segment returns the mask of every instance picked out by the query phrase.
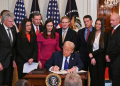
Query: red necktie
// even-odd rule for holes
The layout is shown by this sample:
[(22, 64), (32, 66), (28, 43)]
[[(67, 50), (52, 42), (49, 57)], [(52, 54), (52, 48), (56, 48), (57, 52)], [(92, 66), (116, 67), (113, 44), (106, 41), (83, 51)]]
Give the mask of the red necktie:
[(88, 29), (87, 31), (86, 42), (88, 41), (89, 31), (91, 30)]
[(111, 35), (114, 33), (114, 29), (113, 28)]
[(39, 33), (38, 27), (36, 27), (37, 31), (36, 29), (36, 37)]

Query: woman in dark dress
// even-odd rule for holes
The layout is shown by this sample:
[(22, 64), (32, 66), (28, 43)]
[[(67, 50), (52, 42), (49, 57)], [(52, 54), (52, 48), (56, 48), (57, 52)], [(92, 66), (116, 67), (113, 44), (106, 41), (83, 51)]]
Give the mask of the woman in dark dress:
[(105, 53), (107, 45), (108, 34), (105, 32), (104, 31), (104, 20), (102, 18), (98, 18), (95, 23), (95, 29), (94, 31), (90, 33), (88, 40), (88, 44), (89, 56), (91, 60), (90, 70), (91, 82), (91, 86), (104, 86), (104, 81), (105, 65)]
[(33, 61), (37, 61), (37, 54), (38, 50), (36, 38), (36, 35), (32, 32), (31, 27), (31, 23), (29, 19), (26, 18), (22, 20), (21, 29), (21, 30), (17, 35), (17, 58), (16, 58), (18, 69), (18, 75), (19, 79), (22, 79), (25, 75), (25, 73), (23, 73), (23, 69), (24, 63), (29, 62), (27, 63), (32, 64)]

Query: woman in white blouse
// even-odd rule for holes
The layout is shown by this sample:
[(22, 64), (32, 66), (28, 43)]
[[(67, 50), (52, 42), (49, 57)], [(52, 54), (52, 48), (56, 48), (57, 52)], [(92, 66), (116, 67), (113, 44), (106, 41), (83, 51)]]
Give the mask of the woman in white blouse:
[(104, 32), (104, 20), (102, 18), (98, 18), (95, 23), (95, 29), (94, 31), (90, 33), (88, 40), (88, 46), (89, 56), (91, 60), (90, 69), (91, 82), (91, 86), (104, 86), (104, 81), (105, 65), (105, 53), (107, 45), (107, 43), (108, 33)]

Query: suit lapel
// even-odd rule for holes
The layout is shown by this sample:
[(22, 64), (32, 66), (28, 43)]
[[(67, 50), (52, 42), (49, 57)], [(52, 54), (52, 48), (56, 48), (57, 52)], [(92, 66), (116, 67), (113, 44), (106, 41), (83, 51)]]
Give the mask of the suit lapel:
[(68, 67), (69, 69), (73, 67), (74, 59), (74, 55), (72, 53), (69, 60), (69, 64)]
[(59, 65), (61, 71), (63, 59), (63, 52), (61, 50), (60, 54), (61, 53), (58, 58), (59, 58)]
[(3, 33), (9, 42), (10, 42), (9, 39), (8, 35), (3, 25), (2, 24), (2, 28), (1, 28)]
[(39, 24), (39, 33), (43, 31), (41, 31), (41, 26)]
[(83, 37), (81, 38), (84, 38), (84, 42), (86, 42), (84, 35), (85, 35), (85, 27), (82, 33), (81, 33)]
[(11, 44), (14, 44), (15, 38), (15, 36), (13, 28), (10, 28), (12, 33), (13, 39), (13, 43)]
[(60, 30), (59, 34), (60, 32), (59, 37), (61, 42), (60, 42), (62, 45), (62, 28), (60, 28)]
[(70, 29), (69, 27), (65, 37), (64, 42), (68, 39), (71, 34)]
[(111, 29), (110, 36), (111, 34), (110, 38), (111, 38), (118, 32), (120, 31), (118, 31), (120, 27), (120, 24), (113, 33), (111, 36), (112, 31)]
[(35, 33), (36, 35), (34, 28), (33, 24), (32, 23), (32, 28), (31, 28), (34, 34)]

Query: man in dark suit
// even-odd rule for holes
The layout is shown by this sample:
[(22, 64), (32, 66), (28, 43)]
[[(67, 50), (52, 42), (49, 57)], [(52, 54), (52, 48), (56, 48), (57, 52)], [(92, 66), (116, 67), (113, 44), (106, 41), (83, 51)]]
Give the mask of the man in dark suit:
[(83, 66), (84, 66), (82, 62), (79, 57), (79, 53), (75, 53), (73, 52), (75, 47), (74, 43), (69, 41), (67, 41), (64, 43), (63, 50), (64, 51), (57, 51), (52, 54), (51, 58), (47, 61), (46, 62), (44, 66), (47, 70), (52, 71), (56, 71), (70, 69), (66, 71), (69, 73), (70, 73), (81, 70), (82, 68), (83, 70)]
[(77, 35), (75, 31), (70, 28), (69, 29), (70, 19), (66, 16), (65, 16), (61, 18), (61, 22), (62, 28), (56, 29), (56, 32), (59, 33), (59, 46), (62, 50), (64, 42), (66, 41), (70, 41), (74, 43), (75, 45), (75, 51), (77, 47)]
[(41, 32), (43, 31), (43, 27), (41, 21), (42, 21), (41, 14), (39, 12), (35, 12), (33, 15), (32, 20), (32, 28), (33, 32), (37, 35)]
[(15, 50), (14, 52), (15, 47), (16, 35), (16, 29), (13, 25), (15, 16), (10, 12), (5, 12), (2, 17), (2, 25), (0, 25), (0, 85), (6, 85), (11, 86), (12, 80), (13, 67), (17, 66), (16, 65), (14, 60), (15, 56), (14, 58), (15, 53), (14, 55)]
[(93, 20), (92, 22), (92, 17), (89, 15), (85, 15), (83, 18), (84, 24), (85, 26), (86, 27), (78, 31), (78, 47), (80, 55), (80, 57), (81, 59), (84, 64), (84, 70), (88, 71), (89, 55), (87, 46), (87, 42), (89, 34), (93, 29), (92, 24)]
[(106, 57), (106, 61), (110, 63), (109, 67), (110, 71), (109, 70), (110, 78), (111, 80), (112, 78), (112, 86), (120, 86), (120, 18), (118, 14), (113, 14), (110, 18), (111, 27), (113, 27), (112, 31), (109, 33), (108, 44), (107, 53)]

